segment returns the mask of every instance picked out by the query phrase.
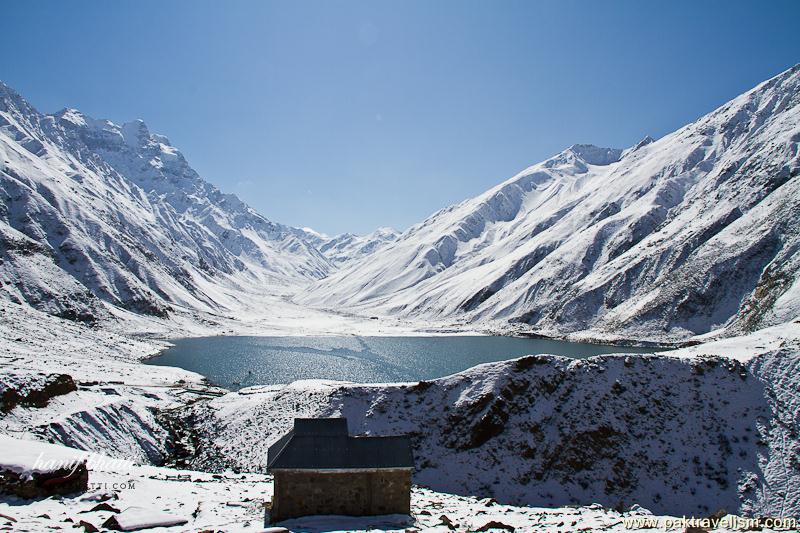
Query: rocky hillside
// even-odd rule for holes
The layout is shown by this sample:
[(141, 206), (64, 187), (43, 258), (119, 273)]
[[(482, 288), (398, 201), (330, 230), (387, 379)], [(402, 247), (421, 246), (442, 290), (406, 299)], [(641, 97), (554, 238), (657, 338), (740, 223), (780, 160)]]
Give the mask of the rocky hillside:
[(800, 315), (800, 253), (800, 65), (765, 82), (700, 119), (656, 141), (648, 137), (626, 151), (580, 144), (529, 168), (480, 196), (442, 210), (404, 233), (377, 256), (330, 275), (299, 299), (302, 303), (357, 312), (470, 323), (489, 321), (520, 323), (544, 334), (674, 341), (724, 328), (733, 334), (783, 322)]

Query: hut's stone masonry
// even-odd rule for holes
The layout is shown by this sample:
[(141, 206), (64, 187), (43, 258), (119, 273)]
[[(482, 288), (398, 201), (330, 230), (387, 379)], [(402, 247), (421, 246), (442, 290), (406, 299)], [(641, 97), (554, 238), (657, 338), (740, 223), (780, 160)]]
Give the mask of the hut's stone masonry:
[(411, 469), (378, 469), (363, 471), (341, 472), (287, 471), (275, 472), (274, 482), (275, 490), (272, 505), (272, 520), (307, 515), (334, 514), (355, 516), (391, 514), (410, 514)]
[(410, 495), (413, 460), (409, 438), (404, 436), (380, 437), (349, 437), (345, 418), (332, 419), (296, 419), (292, 430), (269, 448), (268, 456), (268, 471), (274, 475), (274, 492), (269, 519), (273, 522), (301, 516), (331, 514), (357, 516), (410, 513)]

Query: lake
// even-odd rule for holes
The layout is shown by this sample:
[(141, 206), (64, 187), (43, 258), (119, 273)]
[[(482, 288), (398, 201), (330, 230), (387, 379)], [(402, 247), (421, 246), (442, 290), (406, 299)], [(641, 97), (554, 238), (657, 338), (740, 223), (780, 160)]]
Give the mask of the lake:
[(257, 385), (283, 384), (302, 379), (325, 379), (366, 383), (412, 381), (436, 378), (452, 374), (482, 363), (511, 359), (525, 355), (545, 353), (579, 358), (608, 353), (652, 353), (657, 349), (596, 345), (552, 340), (491, 336), (380, 337), (328, 336), (290, 337), (222, 336), (173, 340), (174, 345), (146, 362), (152, 365), (174, 366), (202, 374), (216, 385), (232, 390)]

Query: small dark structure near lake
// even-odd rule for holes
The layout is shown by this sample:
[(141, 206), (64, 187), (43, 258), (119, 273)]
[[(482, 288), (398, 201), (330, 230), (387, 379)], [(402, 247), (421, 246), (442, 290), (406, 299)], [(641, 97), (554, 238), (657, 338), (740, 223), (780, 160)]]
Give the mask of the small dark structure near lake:
[(355, 516), (393, 514), (410, 514), (410, 493), (413, 464), (410, 440), (407, 436), (375, 437), (354, 437), (349, 435), (346, 418), (295, 419), (293, 429), (269, 448), (267, 469), (274, 477), (274, 493), (270, 517), (271, 522), (302, 516), (331, 514)]

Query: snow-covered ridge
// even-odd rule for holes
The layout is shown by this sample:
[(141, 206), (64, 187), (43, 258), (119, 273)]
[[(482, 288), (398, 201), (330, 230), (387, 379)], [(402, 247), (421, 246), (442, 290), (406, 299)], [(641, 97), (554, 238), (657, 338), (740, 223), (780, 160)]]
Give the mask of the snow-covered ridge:
[(51, 314), (79, 321), (94, 322), (108, 316), (107, 304), (138, 314), (168, 317), (173, 312), (215, 314), (244, 311), (243, 302), (261, 294), (282, 295), (351, 262), (365, 258), (396, 238), (398, 232), (386, 227), (364, 236), (349, 234), (329, 237), (309, 229), (295, 228), (267, 220), (233, 194), (225, 194), (201, 178), (167, 137), (150, 132), (144, 121), (136, 120), (119, 125), (108, 120), (94, 119), (71, 107), (49, 115), (39, 113), (10, 87), (0, 85), (0, 298), (25, 303)]
[(722, 329), (732, 334), (784, 322), (800, 315), (799, 255), (800, 241), (800, 65), (761, 84), (691, 124), (656, 141), (648, 137), (626, 151), (578, 144), (526, 170), (479, 196), (440, 211), (408, 230), (365, 263), (353, 264), (325, 278), (297, 300), (302, 303), (363, 313), (422, 318), (427, 320), (524, 324), (543, 334), (604, 338), (676, 341)]

